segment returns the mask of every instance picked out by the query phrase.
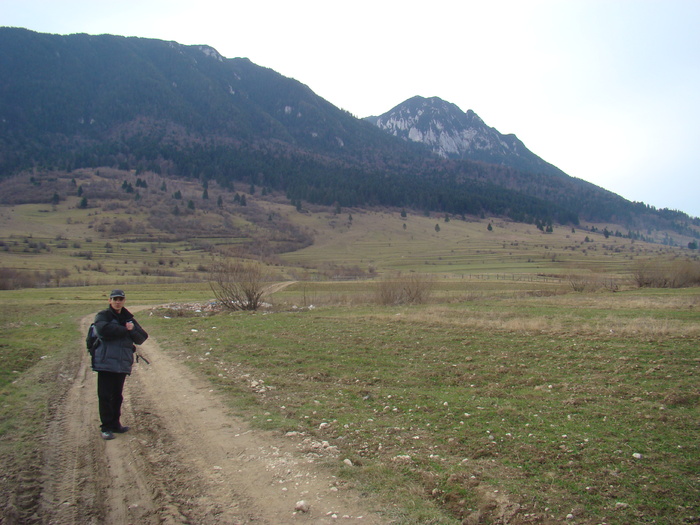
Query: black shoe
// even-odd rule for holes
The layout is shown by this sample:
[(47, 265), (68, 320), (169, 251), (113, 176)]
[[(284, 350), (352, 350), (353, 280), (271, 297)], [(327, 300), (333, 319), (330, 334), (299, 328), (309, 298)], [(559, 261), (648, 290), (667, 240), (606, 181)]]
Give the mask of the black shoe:
[(129, 429), (131, 427), (125, 426), (119, 426), (121, 427), (112, 430), (112, 432), (117, 433), (126, 433)]
[(101, 431), (101, 437), (105, 440), (111, 440), (116, 438), (112, 432), (112, 431), (107, 430), (105, 431)]

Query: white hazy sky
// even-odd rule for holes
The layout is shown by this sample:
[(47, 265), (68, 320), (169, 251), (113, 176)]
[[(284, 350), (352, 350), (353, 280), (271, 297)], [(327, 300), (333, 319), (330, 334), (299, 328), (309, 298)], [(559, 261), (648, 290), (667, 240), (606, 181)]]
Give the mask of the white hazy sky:
[(359, 117), (382, 114), (414, 95), (437, 96), (465, 110), (473, 109), (485, 122), (502, 133), (515, 133), (530, 150), (567, 173), (613, 191), (628, 199), (700, 215), (700, 0), (355, 0), (351, 2), (323, 0), (0, 0), (0, 24), (56, 34), (87, 33), (146, 37), (215, 47), (225, 58), (244, 57), (303, 83), (327, 100)]

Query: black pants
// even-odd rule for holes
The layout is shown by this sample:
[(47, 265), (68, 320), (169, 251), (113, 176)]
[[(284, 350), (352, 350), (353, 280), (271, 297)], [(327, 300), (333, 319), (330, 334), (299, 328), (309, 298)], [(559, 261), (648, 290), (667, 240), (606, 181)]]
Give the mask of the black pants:
[(127, 374), (110, 372), (98, 371), (97, 384), (99, 407), (99, 413), (101, 421), (101, 431), (116, 430), (121, 427), (120, 419), (121, 413), (121, 407), (123, 400), (123, 388)]

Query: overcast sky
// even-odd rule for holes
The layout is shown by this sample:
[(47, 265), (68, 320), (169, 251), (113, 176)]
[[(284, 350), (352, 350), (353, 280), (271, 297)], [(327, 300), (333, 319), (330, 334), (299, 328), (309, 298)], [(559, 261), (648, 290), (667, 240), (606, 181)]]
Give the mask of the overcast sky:
[(530, 150), (567, 173), (612, 191), (628, 199), (700, 216), (700, 0), (355, 0), (351, 2), (323, 0), (60, 0), (0, 0), (0, 24), (56, 34), (85, 33), (148, 37), (188, 44), (209, 44), (227, 58), (244, 57), (303, 83), (327, 100), (359, 117), (382, 114), (412, 96), (437, 96), (467, 110), (472, 109), (488, 124), (504, 134), (515, 133)]

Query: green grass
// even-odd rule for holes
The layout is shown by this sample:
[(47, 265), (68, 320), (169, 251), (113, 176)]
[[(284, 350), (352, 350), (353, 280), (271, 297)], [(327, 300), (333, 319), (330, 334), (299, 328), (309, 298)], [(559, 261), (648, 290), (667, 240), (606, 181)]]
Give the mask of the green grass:
[[(0, 469), (6, 473), (22, 472), (23, 484), (31, 484), (39, 480), (42, 458), (42, 449), (46, 435), (47, 423), (56, 407), (55, 403), (66, 389), (79, 361), (80, 353), (85, 351), (83, 339), (77, 329), (76, 319), (87, 312), (84, 305), (77, 301), (66, 302), (47, 299), (44, 289), (43, 294), (25, 290), (23, 294), (2, 292), (2, 310), (0, 314), (0, 332), (2, 336), (0, 356)], [(12, 480), (3, 478), (0, 488), (8, 494), (13, 493), (17, 487), (7, 487), (5, 483)]]
[[(164, 347), (210, 379), (238, 414), (269, 430), (298, 431), (338, 447), (339, 455), (329, 465), (354, 485), (382, 497), (398, 523), (458, 523), (479, 511), (494, 520), (502, 500), (521, 507), (519, 512), (562, 522), (569, 512), (584, 523), (680, 523), (700, 514), (700, 452), (699, 448), (700, 392), (697, 381), (700, 362), (697, 290), (637, 290), (619, 293), (565, 294), (559, 285), (491, 280), (459, 282), (454, 296), (441, 291), (432, 304), (410, 307), (376, 307), (371, 302), (373, 283), (296, 283), (272, 298), (273, 312), (174, 315), (160, 304), (207, 301), (212, 295), (207, 285), (142, 286), (114, 283), (126, 289), (130, 305), (151, 305), (158, 309), (143, 322)], [(3, 351), (0, 358), (0, 447), (4, 460), (31, 467), (37, 460), (52, 396), (61, 391), (84, 341), (76, 320), (103, 307), (110, 286), (2, 291)]]
[(180, 349), (181, 357), (231, 395), (231, 403), (242, 413), (266, 427), (302, 431), (332, 443), (359, 468), (342, 467), (344, 474), (374, 490), (384, 491), (370, 480), (379, 471), (392, 479), (388, 502), (403, 490), (407, 502), (420, 493), (423, 504), (418, 511), (442, 515), (436, 523), (456, 523), (485, 504), (483, 493), (496, 490), (522, 505), (522, 510), (563, 520), (570, 511), (587, 522), (629, 523), (633, 522), (678, 523), (700, 512), (698, 427), (700, 395), (697, 383), (700, 361), (696, 295), (667, 293), (648, 298), (639, 293), (596, 295), (569, 294), (542, 298), (486, 296), (475, 302), (406, 308), (332, 307), (263, 314), (242, 313), (177, 319), (151, 318), (149, 324), (166, 348)]

